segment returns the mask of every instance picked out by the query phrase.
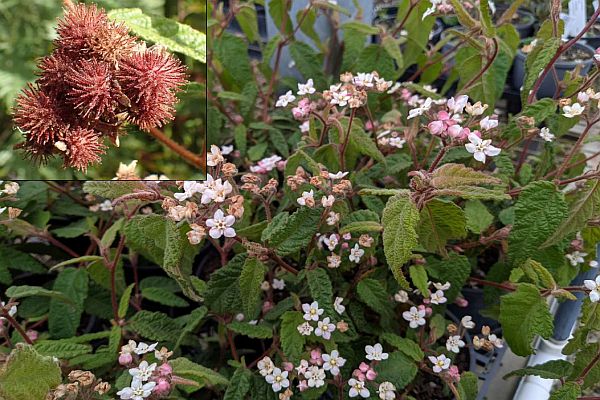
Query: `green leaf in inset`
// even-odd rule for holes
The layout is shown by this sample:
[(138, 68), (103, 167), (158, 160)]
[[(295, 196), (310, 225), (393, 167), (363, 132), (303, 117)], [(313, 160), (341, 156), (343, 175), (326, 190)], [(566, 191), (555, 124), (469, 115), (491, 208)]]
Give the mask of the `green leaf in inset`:
[(413, 249), (418, 245), (416, 229), (419, 221), (419, 213), (414, 202), (410, 198), (408, 193), (402, 193), (391, 197), (388, 201), (382, 215), (384, 252), (388, 263), (396, 279), (403, 287), (408, 288), (409, 286), (402, 272), (403, 265), (411, 258)]
[(133, 193), (137, 190), (142, 190), (146, 189), (145, 183), (138, 181), (86, 181), (83, 186), (84, 192), (109, 199), (114, 199), (124, 195)]
[(539, 335), (547, 339), (553, 334), (553, 317), (548, 308), (545, 298), (541, 296), (537, 287), (533, 285), (525, 283), (518, 284), (516, 291), (501, 297), (500, 314), (499, 320), (503, 328), (504, 337), (513, 352), (518, 355), (525, 356), (532, 354), (533, 350), (531, 344), (535, 336)]
[(203, 63), (206, 63), (206, 35), (186, 24), (182, 24), (172, 19), (158, 16), (146, 16), (140, 8), (125, 8), (112, 10), (108, 12), (109, 18), (123, 23), (135, 34), (144, 39), (163, 46), (171, 51), (184, 54)]
[(245, 260), (239, 279), (239, 285), (244, 314), (248, 318), (252, 319), (256, 314), (262, 292), (261, 287), (265, 275), (267, 271), (267, 267), (260, 261), (256, 258), (250, 257)]
[(156, 341), (172, 341), (178, 336), (180, 329), (176, 322), (165, 314), (161, 312), (152, 312), (144, 310), (136, 313), (129, 321), (127, 327), (145, 338)]
[(67, 303), (55, 298), (51, 298), (48, 322), (50, 335), (54, 338), (67, 338), (75, 335), (79, 326), (84, 307), (84, 303), (87, 297), (88, 291), (88, 282), (89, 278), (86, 269), (81, 269), (70, 268), (62, 271), (58, 274), (53, 286), (53, 290), (61, 292), (71, 300), (72, 304)]
[(550, 396), (549, 400), (577, 400), (582, 393), (582, 389), (580, 385), (575, 382), (567, 382), (559, 388), (552, 392), (551, 396)]
[(45, 400), (48, 392), (58, 386), (62, 381), (61, 370), (58, 363), (53, 361), (52, 357), (42, 356), (31, 346), (18, 343), (0, 370), (0, 398), (4, 400)]

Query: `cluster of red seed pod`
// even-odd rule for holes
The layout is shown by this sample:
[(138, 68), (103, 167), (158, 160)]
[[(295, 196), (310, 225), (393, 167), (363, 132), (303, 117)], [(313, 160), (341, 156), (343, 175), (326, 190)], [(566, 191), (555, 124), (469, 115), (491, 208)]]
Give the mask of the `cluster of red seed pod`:
[(186, 82), (185, 66), (176, 58), (159, 47), (146, 48), (145, 43), (130, 35), (126, 26), (109, 20), (105, 12), (94, 5), (67, 5), (64, 18), (58, 23), (55, 51), (39, 62), (40, 76), (34, 85), (30, 85), (18, 97), (14, 112), (14, 122), (24, 134), (25, 142), (18, 145), (34, 160), (44, 162), (54, 155), (62, 155), (64, 166), (86, 171), (90, 164), (98, 163), (106, 150), (105, 139), (118, 146), (118, 137), (124, 133), (121, 127), (126, 122), (134, 124), (147, 131), (154, 127), (159, 127), (174, 117), (176, 94)]

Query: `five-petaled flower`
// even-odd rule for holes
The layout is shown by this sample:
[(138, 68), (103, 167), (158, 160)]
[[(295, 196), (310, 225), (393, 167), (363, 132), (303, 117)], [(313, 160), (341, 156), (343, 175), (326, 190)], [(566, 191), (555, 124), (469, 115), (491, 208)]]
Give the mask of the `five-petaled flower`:
[(429, 356), (428, 359), (432, 362), (433, 366), (433, 370), (435, 373), (439, 373), (449, 368), (452, 361), (443, 354), (440, 354), (442, 355), (436, 357), (434, 356)]
[(595, 280), (584, 280), (584, 286), (590, 291), (589, 295), (590, 301), (595, 302), (596, 302), (600, 301), (600, 275), (595, 278)]
[(366, 358), (369, 360), (373, 360), (377, 361), (386, 360), (390, 354), (383, 352), (383, 348), (381, 344), (379, 343), (374, 344), (376, 345), (370, 346), (372, 345), (367, 345), (365, 346)]
[(133, 379), (130, 387), (126, 387), (116, 393), (120, 398), (122, 400), (142, 400), (148, 397), (152, 394), (152, 391), (156, 385), (156, 382), (148, 382), (144, 383), (137, 379)]
[(230, 215), (225, 216), (222, 210), (218, 209), (215, 213), (212, 219), (206, 219), (206, 226), (210, 228), (209, 234), (212, 238), (217, 239), (222, 236), (229, 237), (236, 237), (236, 232), (232, 227), (235, 222), (235, 217)]
[(414, 329), (425, 324), (426, 323), (425, 319), (426, 311), (423, 309), (418, 309), (414, 306), (412, 306), (409, 311), (405, 311), (402, 315), (405, 320), (409, 321), (409, 326)]
[(491, 156), (489, 157), (497, 156), (502, 150), (491, 145), (491, 139), (482, 139), (474, 133), (470, 133), (468, 136), (469, 143), (465, 144), (466, 150), (474, 155), (475, 160), (485, 163), (486, 159), (486, 156)]
[(304, 312), (304, 317), (303, 315), (304, 320), (309, 321), (318, 321), (321, 314), (322, 315), (324, 311), (324, 309), (319, 308), (319, 305), (317, 301), (313, 301), (313, 303), (309, 304), (308, 303), (302, 304), (302, 309)]

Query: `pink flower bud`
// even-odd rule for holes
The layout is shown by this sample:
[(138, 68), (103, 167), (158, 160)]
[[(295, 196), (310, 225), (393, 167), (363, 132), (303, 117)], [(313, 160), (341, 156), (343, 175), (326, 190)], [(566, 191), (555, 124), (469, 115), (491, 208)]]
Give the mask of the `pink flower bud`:
[(343, 249), (348, 249), (349, 247), (349, 243), (345, 242), (341, 244), (341, 245)]
[(454, 302), (456, 304), (460, 307), (467, 307), (469, 303), (468, 300), (462, 297), (457, 297)]
[(287, 160), (282, 160), (277, 162), (276, 167), (279, 171), (284, 171), (285, 167), (287, 163)]
[(445, 127), (446, 127), (443, 121), (437, 120), (439, 121), (433, 121), (428, 124), (428, 128), (433, 135), (442, 135), (445, 131)]
[(128, 365), (133, 361), (132, 356), (130, 353), (123, 353), (122, 355), (121, 353), (118, 359), (119, 364), (124, 366)]
[(301, 393), (309, 388), (307, 382), (307, 380), (300, 380), (297, 386), (300, 391)]
[(32, 342), (37, 340), (38, 338), (38, 332), (34, 330), (28, 330), (26, 333), (29, 338)]
[(283, 362), (282, 365), (284, 369), (284, 370), (289, 372), (293, 371), (294, 367), (293, 363), (287, 362)]
[(353, 372), (352, 376), (361, 381), (365, 381), (366, 379), (366, 378), (365, 374), (358, 369), (355, 369)]
[(459, 382), (460, 380), (460, 373), (457, 366), (456, 365), (452, 365), (449, 369), (448, 371), (448, 375), (456, 382)]
[(169, 394), (171, 390), (171, 386), (169, 382), (166, 379), (160, 378), (157, 382), (156, 386), (154, 387), (153, 392), (160, 396)]
[(262, 310), (263, 314), (265, 314), (270, 311), (273, 307), (273, 303), (268, 301), (266, 301), (263, 303)]
[(167, 377), (171, 375), (173, 371), (171, 366), (167, 363), (165, 363), (161, 365), (160, 364), (159, 371), (160, 376)]
[(463, 140), (467, 138), (469, 133), (470, 133), (470, 129), (468, 128), (462, 128), (460, 125), (456, 124), (448, 128), (448, 133), (451, 137), (456, 139)]
[(429, 304), (430, 302), (431, 301), (427, 298), (424, 298), (423, 301), (424, 304)]
[(316, 349), (311, 350), (310, 356), (311, 358), (310, 360), (311, 364), (315, 365), (315, 364), (320, 366), (321, 364), (322, 366), (323, 362), (320, 349), (316, 348)]
[(370, 369), (366, 372), (366, 376), (367, 380), (373, 380), (377, 377), (377, 373), (372, 369)]
[(372, 122), (371, 121), (367, 121), (365, 124), (365, 129), (368, 130), (373, 130), (374, 126)]
[(431, 316), (432, 312), (432, 308), (431, 307), (427, 307), (425, 308), (426, 314), (426, 316)]
[(359, 370), (364, 373), (365, 372), (367, 372), (370, 368), (370, 366), (364, 362), (360, 362), (362, 363), (359, 366)]

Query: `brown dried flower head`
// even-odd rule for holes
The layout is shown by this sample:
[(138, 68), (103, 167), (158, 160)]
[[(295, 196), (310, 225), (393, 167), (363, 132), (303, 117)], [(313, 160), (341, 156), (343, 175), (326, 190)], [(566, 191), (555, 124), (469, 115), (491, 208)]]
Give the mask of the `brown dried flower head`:
[(90, 164), (99, 163), (106, 149), (104, 142), (107, 138), (118, 147), (118, 137), (125, 134), (122, 125), (128, 121), (146, 131), (161, 126), (174, 118), (176, 94), (186, 82), (185, 66), (174, 56), (157, 47), (146, 49), (145, 44), (130, 34), (125, 26), (109, 20), (104, 10), (93, 5), (77, 4), (68, 4), (65, 9), (65, 15), (58, 23), (55, 51), (39, 62), (40, 76), (36, 83), (25, 89), (17, 99), (14, 115), (14, 123), (24, 133), (25, 142), (16, 146), (25, 150), (28, 156), (38, 162), (45, 162), (50, 157), (58, 155), (64, 159), (64, 166), (85, 171)]

